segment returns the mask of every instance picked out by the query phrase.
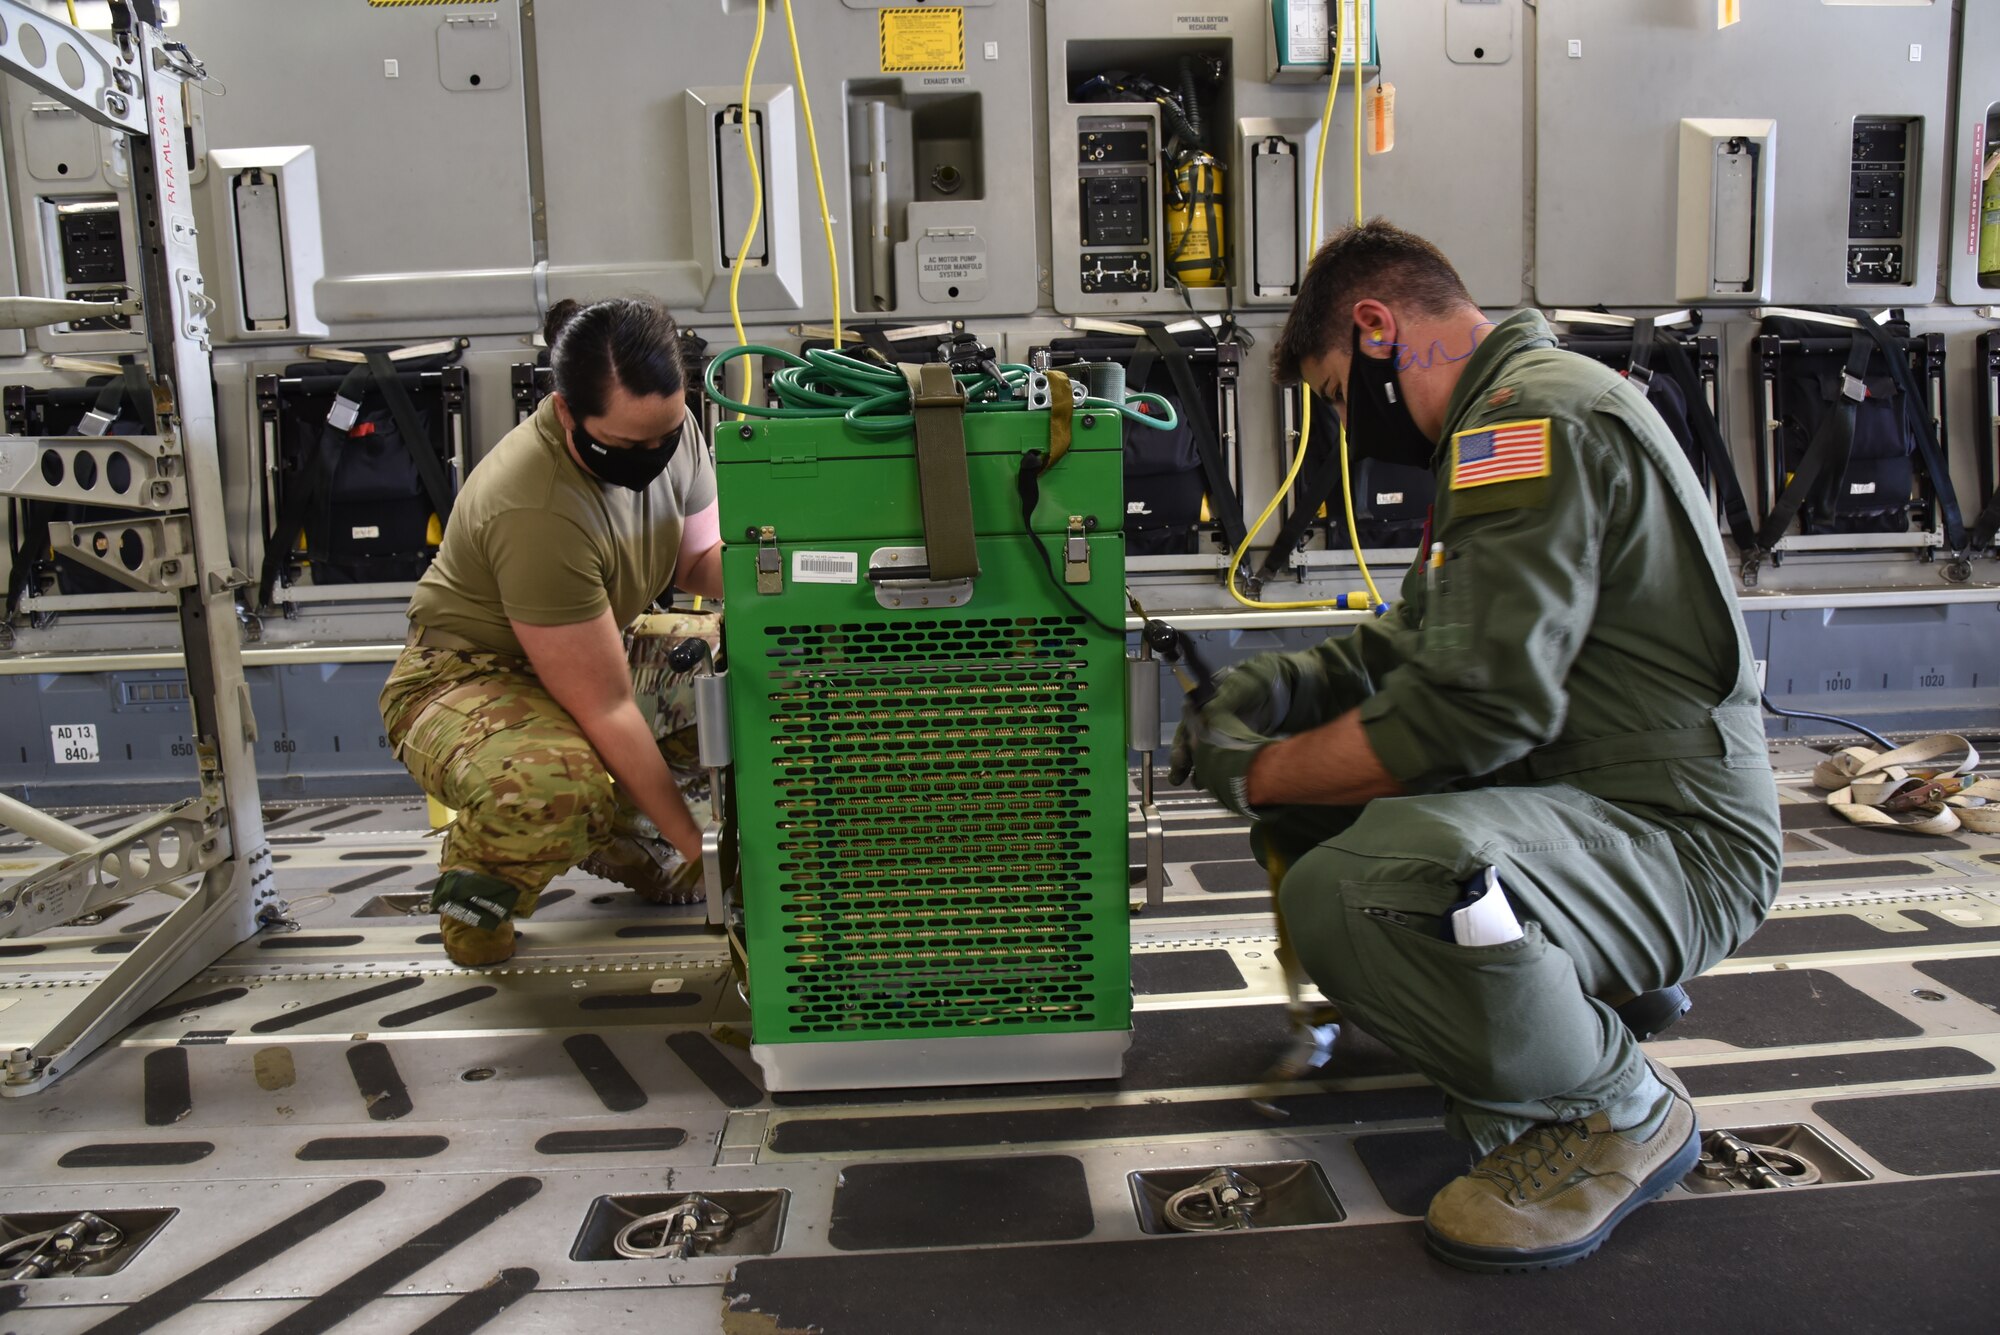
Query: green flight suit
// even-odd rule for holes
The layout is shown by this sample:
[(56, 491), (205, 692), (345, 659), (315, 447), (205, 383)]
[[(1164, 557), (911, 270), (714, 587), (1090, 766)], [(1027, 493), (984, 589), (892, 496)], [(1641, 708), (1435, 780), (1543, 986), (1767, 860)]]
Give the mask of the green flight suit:
[[(1603, 1000), (1679, 983), (1727, 957), (1761, 921), (1778, 889), (1781, 839), (1752, 658), (1734, 605), (1713, 513), (1677, 444), (1637, 388), (1596, 362), (1558, 349), (1541, 315), (1524, 311), (1491, 330), (1470, 359), (1450, 403), (1435, 465), (1439, 483), (1432, 531), (1446, 558), (1434, 572), (1420, 558), (1386, 617), (1292, 658), (1302, 681), (1283, 731), (1297, 732), (1357, 706), (1371, 747), (1410, 795), (1363, 806), (1261, 808), (1255, 842), (1290, 866), (1280, 886), (1282, 910), (1301, 962), (1331, 1001), (1405, 1057), (1447, 1093), (1450, 1127), (1486, 1152), (1539, 1122), (1579, 1119), (1599, 1110), (1643, 1114), (1660, 1090), (1629, 1033)], [(1449, 938), (1444, 916), (1469, 878), (1493, 866), (1526, 933), (1512, 944), (1468, 948)]]

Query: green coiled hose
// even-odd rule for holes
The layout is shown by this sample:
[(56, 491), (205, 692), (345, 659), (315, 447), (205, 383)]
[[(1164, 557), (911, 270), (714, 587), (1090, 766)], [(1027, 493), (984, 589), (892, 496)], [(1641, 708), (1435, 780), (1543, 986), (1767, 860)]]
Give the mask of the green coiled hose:
[[(856, 431), (872, 436), (896, 436), (913, 431), (909, 386), (900, 371), (829, 349), (814, 349), (802, 355), (765, 345), (743, 344), (721, 353), (710, 362), (703, 381), (710, 399), (726, 410), (741, 415), (790, 420), (821, 418), (838, 414)], [(1027, 410), (1026, 385), (1032, 369), (1018, 364), (998, 364), (999, 380), (987, 371), (961, 372), (954, 377), (966, 396), (968, 413)], [(1166, 430), (1177, 426), (1177, 413), (1170, 402), (1156, 393), (1127, 394), (1117, 400), (1089, 396), (1079, 376), (1074, 412), (1115, 412), (1125, 419), (1151, 429)], [(771, 379), (778, 407), (737, 402), (724, 391), (723, 367), (736, 358), (751, 355), (776, 358), (786, 363)]]

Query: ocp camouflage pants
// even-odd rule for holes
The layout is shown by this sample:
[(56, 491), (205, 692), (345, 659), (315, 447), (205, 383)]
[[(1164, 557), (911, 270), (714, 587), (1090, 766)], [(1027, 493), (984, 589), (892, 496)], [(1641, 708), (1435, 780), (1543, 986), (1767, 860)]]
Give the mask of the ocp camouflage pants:
[[(541, 890), (557, 875), (581, 862), (616, 833), (656, 833), (647, 820), (620, 799), (609, 773), (575, 721), (548, 693), (523, 658), (429, 647), (405, 649), (393, 668), (379, 700), (387, 734), (394, 753), (426, 792), (458, 814), (444, 834), (439, 871), (464, 870), (493, 875), (522, 889), (516, 916), (529, 917)], [(710, 807), (707, 774), (698, 764), (685, 681), (663, 682), (655, 715), (666, 728), (659, 744), (697, 825), (707, 823)]]

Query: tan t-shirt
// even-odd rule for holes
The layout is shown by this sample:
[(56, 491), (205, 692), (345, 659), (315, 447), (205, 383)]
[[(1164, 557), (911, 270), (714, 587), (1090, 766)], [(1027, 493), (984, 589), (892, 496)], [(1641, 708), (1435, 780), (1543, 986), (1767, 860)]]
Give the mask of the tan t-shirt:
[(458, 636), (487, 651), (523, 656), (509, 619), (533, 625), (565, 625), (591, 620), (609, 608), (619, 626), (625, 626), (668, 588), (673, 578), (687, 516), (699, 514), (713, 503), (716, 493), (712, 459), (693, 417), (666, 470), (644, 492), (600, 482), (569, 456), (552, 400), (545, 399), (535, 412), (507, 435), (471, 470), (457, 499), (438, 555), (417, 586), (408, 613), (414, 623)]

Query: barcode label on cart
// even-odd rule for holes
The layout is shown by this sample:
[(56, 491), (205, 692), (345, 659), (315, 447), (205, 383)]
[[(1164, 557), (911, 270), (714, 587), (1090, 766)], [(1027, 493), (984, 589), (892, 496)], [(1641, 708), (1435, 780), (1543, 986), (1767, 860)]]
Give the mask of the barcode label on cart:
[(792, 554), (791, 573), (793, 581), (800, 583), (858, 584), (858, 555), (849, 552), (796, 551)]
[(55, 763), (96, 763), (99, 758), (98, 741), (95, 724), (70, 724), (50, 726), (52, 752)]

